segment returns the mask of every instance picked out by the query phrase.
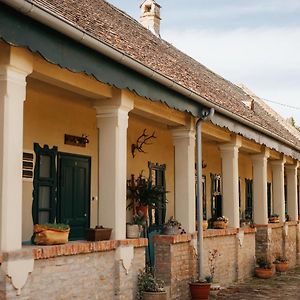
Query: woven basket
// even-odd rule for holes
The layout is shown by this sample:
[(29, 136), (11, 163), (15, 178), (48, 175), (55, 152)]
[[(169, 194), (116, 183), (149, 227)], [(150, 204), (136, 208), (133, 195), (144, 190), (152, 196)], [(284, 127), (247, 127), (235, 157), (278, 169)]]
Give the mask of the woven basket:
[(228, 223), (223, 221), (214, 221), (213, 223), (213, 227), (216, 229), (226, 229), (228, 225)]
[(68, 239), (70, 230), (57, 230), (47, 229), (35, 233), (34, 240), (34, 244), (39, 245), (55, 245), (64, 244), (68, 243)]

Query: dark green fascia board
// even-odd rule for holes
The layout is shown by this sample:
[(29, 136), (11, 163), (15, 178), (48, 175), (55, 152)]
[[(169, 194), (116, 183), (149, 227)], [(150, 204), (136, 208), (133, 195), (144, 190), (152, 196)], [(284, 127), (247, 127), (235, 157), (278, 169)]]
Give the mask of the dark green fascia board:
[(4, 4), (0, 2), (0, 38), (13, 45), (27, 48), (34, 53), (38, 53), (49, 62), (60, 66), (74, 72), (83, 72), (94, 77), (99, 81), (121, 89), (128, 89), (136, 93), (140, 96), (144, 97), (153, 101), (159, 101), (166, 104), (170, 107), (181, 111), (188, 112), (197, 117), (200, 116), (204, 106), (164, 86), (159, 83), (144, 76), (135, 71), (130, 69), (99, 53), (36, 21), (18, 12)]

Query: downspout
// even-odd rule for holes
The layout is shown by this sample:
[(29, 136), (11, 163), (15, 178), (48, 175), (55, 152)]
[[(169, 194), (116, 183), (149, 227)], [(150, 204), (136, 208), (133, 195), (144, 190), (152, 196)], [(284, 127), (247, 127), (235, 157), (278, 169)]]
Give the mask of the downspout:
[(300, 150), (300, 148), (297, 148), (294, 143), (287, 140), (263, 127), (252, 122), (245, 118), (227, 110), (213, 103), (206, 98), (177, 83), (173, 80), (155, 71), (149, 67), (125, 54), (108, 44), (92, 36), (87, 32), (78, 28), (72, 23), (58, 16), (30, 1), (22, 0), (0, 0), (3, 3), (30, 17), (55, 30), (88, 47), (109, 57), (119, 63), (130, 68), (151, 79), (156, 81), (165, 86), (201, 104), (210, 108), (214, 108), (218, 112), (251, 128), (267, 135), (298, 151)]
[(197, 120), (196, 125), (196, 155), (197, 177), (197, 189), (196, 193), (197, 197), (197, 205), (198, 209), (197, 214), (197, 225), (198, 229), (197, 236), (197, 241), (198, 263), (198, 273), (199, 279), (204, 279), (204, 273), (203, 269), (204, 264), (203, 253), (203, 201), (202, 197), (203, 193), (202, 186), (202, 144), (201, 129), (201, 125), (203, 121), (209, 121), (213, 117), (214, 113), (214, 108), (211, 108), (209, 112), (203, 112), (203, 115)]

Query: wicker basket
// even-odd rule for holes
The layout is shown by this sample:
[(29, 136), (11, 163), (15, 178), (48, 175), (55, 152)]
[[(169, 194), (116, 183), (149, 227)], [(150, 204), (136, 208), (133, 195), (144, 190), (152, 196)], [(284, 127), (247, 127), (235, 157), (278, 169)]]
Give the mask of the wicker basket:
[(33, 243), (37, 245), (57, 245), (64, 244), (68, 243), (68, 240), (70, 229), (63, 230), (51, 229), (39, 229), (35, 231)]
[(226, 229), (228, 225), (228, 223), (223, 221), (214, 221), (213, 223), (213, 227), (216, 229)]

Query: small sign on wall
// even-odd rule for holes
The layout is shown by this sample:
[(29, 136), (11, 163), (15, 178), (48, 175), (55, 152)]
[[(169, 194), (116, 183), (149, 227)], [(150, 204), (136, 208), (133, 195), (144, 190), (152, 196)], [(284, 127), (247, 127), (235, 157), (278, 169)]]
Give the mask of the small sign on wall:
[(84, 134), (82, 134), (81, 138), (80, 136), (76, 136), (65, 134), (64, 139), (64, 143), (68, 145), (83, 147), (86, 147), (86, 144), (89, 143), (88, 136)]

